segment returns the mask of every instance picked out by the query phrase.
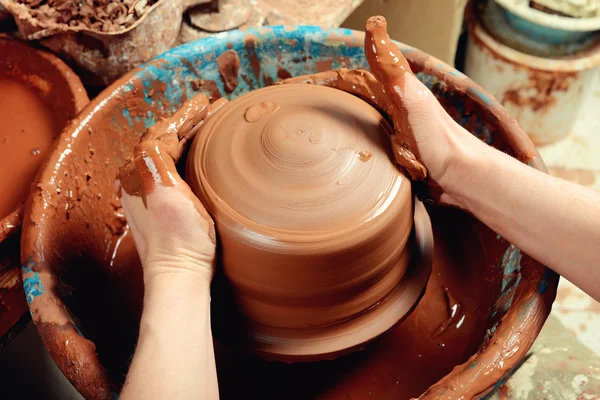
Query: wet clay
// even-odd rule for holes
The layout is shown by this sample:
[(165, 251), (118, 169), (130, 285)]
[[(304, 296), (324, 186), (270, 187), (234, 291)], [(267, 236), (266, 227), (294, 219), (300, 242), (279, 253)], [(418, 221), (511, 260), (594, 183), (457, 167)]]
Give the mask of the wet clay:
[[(371, 72), (364, 70), (350, 70), (343, 68), (338, 70), (321, 72), (317, 74), (286, 79), (280, 83), (308, 83), (333, 87), (358, 96), (382, 110), (393, 121), (394, 131), (389, 137), (396, 162), (407, 170), (413, 180), (424, 180), (427, 176), (427, 171), (423, 164), (418, 160), (418, 149), (415, 142), (408, 119), (408, 113), (401, 99), (404, 88), (404, 73), (412, 73), (410, 66), (402, 54), (386, 33), (387, 26), (384, 17), (371, 17), (367, 22), (365, 40), (365, 54), (371, 68)], [(401, 96), (387, 96), (391, 92), (399, 93)]]
[(408, 113), (401, 98), (404, 91), (404, 73), (412, 73), (410, 66), (402, 53), (389, 37), (387, 33), (387, 24), (385, 18), (378, 16), (367, 19), (366, 32), (364, 46), (365, 54), (371, 70), (386, 91), (390, 93), (397, 93), (401, 96), (388, 96), (394, 106), (387, 109), (391, 112), (391, 117), (394, 122), (394, 134), (391, 138), (392, 146), (398, 163), (407, 169), (412, 178), (419, 180), (426, 178), (427, 174), (426, 168), (418, 159), (418, 149), (408, 121)]
[[(328, 326), (332, 332), (343, 322), (349, 330), (366, 323), (356, 318), (379, 307), (385, 309), (399, 303), (403, 306), (384, 316), (386, 326), (372, 322), (373, 332), (364, 335), (347, 333), (330, 345), (337, 351), (354, 347), (388, 330), (413, 307), (427, 279), (404, 279), (410, 261), (415, 259), (409, 240), (413, 219), (413, 212), (410, 182), (394, 164), (387, 138), (392, 129), (381, 113), (367, 103), (343, 91), (312, 85), (279, 85), (257, 90), (236, 99), (224, 107), (206, 124), (190, 149), (186, 179), (215, 220), (220, 240), (222, 269), (233, 286), (240, 312), (253, 324), (251, 334), (257, 341), (270, 342), (273, 338), (310, 341), (313, 330), (324, 341), (334, 342), (322, 328)], [(332, 353), (328, 346), (317, 343), (314, 347), (297, 345), (288, 358)], [(277, 349), (264, 350), (277, 356)]]
[(261, 102), (251, 106), (246, 109), (244, 116), (245, 121), (250, 123), (255, 122), (277, 110), (279, 108), (279, 104), (274, 102)]
[(238, 55), (235, 50), (227, 50), (219, 56), (216, 60), (219, 72), (223, 80), (225, 87), (225, 92), (230, 93), (234, 91), (238, 84), (238, 74), (240, 66), (240, 60)]
[(132, 157), (129, 158), (121, 169), (117, 177), (121, 187), (129, 195), (141, 197), (146, 205), (146, 196), (152, 193), (156, 185), (169, 186), (175, 186), (178, 174), (175, 164), (183, 152), (187, 148), (186, 144), (191, 140), (205, 121), (209, 117), (226, 103), (226, 99), (220, 99), (211, 105), (205, 95), (199, 94), (188, 101), (170, 117), (160, 119), (141, 136), (140, 143), (135, 146)]
[[(494, 304), (494, 292), (499, 289), (502, 279), (497, 270), (484, 270), (480, 265), (488, 257), (500, 256), (496, 249), (487, 254), (478, 244), (481, 233), (487, 239), (484, 227), (459, 211), (433, 208), (429, 209), (434, 229), (436, 247), (432, 273), (424, 296), (409, 317), (393, 330), (359, 352), (331, 361), (292, 364), (270, 363), (246, 356), (219, 344), (215, 345), (219, 377), (221, 399), (246, 399), (267, 398), (344, 400), (349, 399), (407, 399), (419, 396), (456, 366), (466, 361), (486, 335), (490, 310)], [(466, 254), (461, 250), (469, 242), (470, 253)], [(466, 227), (458, 236), (454, 226)]]
[(0, 134), (0, 191), (2, 195), (0, 202), (0, 219), (4, 218), (22, 204), (26, 198), (38, 169), (47, 151), (53, 140), (60, 132), (61, 126), (53, 114), (51, 109), (40, 97), (36, 91), (25, 83), (0, 75), (0, 119), (2, 126)]

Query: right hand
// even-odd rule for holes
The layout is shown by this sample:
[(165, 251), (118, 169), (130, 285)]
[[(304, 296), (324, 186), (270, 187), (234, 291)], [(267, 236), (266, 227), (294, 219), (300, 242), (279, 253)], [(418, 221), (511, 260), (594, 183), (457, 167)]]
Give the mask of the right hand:
[[(447, 189), (456, 183), (452, 173), (453, 165), (481, 143), (449, 116), (428, 88), (413, 74), (409, 65), (402, 53), (387, 34), (387, 25), (384, 17), (372, 17), (366, 22), (365, 53), (372, 72), (383, 87), (390, 104), (386, 110), (395, 124), (395, 134), (392, 140), (401, 150), (405, 149), (408, 156), (417, 162), (410, 162), (402, 157), (396, 157), (399, 164), (406, 167), (413, 178), (419, 180), (427, 176), (426, 181), (437, 201), (448, 202)], [(414, 165), (420, 166), (421, 170), (410, 168)], [(408, 127), (404, 126), (408, 119)], [(426, 168), (426, 172), (422, 170), (422, 166)]]

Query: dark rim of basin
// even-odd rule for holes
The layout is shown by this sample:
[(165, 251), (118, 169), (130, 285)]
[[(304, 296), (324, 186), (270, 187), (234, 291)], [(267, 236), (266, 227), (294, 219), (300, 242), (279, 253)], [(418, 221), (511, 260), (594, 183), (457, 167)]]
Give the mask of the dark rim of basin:
[[(289, 70), (311, 73), (342, 67), (366, 68), (363, 52), (363, 33), (344, 29), (322, 30), (316, 27), (267, 27), (259, 29), (226, 32), (176, 48), (124, 76), (99, 95), (65, 130), (38, 177), (40, 183), (53, 182), (62, 185), (59, 193), (52, 185), (40, 184), (27, 203), (22, 238), (22, 270), (25, 290), (33, 320), (47, 349), (58, 366), (84, 397), (98, 399), (116, 397), (115, 372), (105, 369), (97, 352), (97, 345), (81, 329), (80, 318), (85, 315), (72, 297), (77, 292), (79, 296), (111, 296), (96, 289), (108, 268), (111, 237), (125, 222), (115, 216), (119, 206), (116, 194), (111, 198), (98, 198), (85, 189), (94, 185), (113, 186), (116, 173), (145, 129), (162, 116), (170, 115), (188, 98), (201, 91), (217, 96), (224, 91), (213, 59), (231, 47), (237, 51), (248, 74), (243, 76), (232, 97), (289, 76)], [(534, 341), (551, 309), (558, 282), (557, 275), (484, 227), (495, 242), (486, 244), (501, 252), (496, 265), (504, 277), (494, 321), (476, 354), (453, 370), (424, 394), (424, 398), (452, 397), (456, 382), (478, 388), (471, 395), (481, 396), (490, 390), (526, 353)], [(544, 172), (546, 168), (531, 141), (496, 100), (464, 75), (438, 60), (416, 49), (399, 44), (413, 69), (455, 119), (483, 141)], [(106, 237), (91, 237), (77, 233), (84, 229), (106, 233)], [(53, 208), (60, 197), (68, 206), (66, 210)], [(85, 168), (93, 168), (94, 175), (89, 178), (81, 176)], [(297, 57), (277, 58), (284, 52), (293, 52)], [(104, 260), (99, 269), (93, 260)], [(216, 81), (202, 80), (208, 75)]]

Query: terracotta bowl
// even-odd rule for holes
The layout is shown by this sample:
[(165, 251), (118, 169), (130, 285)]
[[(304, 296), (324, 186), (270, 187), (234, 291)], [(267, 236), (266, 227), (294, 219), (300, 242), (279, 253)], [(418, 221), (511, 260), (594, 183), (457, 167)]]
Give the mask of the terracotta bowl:
[[(225, 92), (214, 58), (232, 47), (241, 58), (240, 81), (231, 98), (269, 84), (280, 78), (343, 67), (365, 68), (362, 33), (343, 29), (324, 31), (314, 27), (271, 27), (230, 32), (181, 46), (121, 78), (100, 95), (66, 128), (39, 179), (40, 183), (27, 204), (22, 239), (23, 278), (34, 322), (53, 360), (84, 397), (91, 399), (112, 398), (121, 388), (136, 341), (143, 293), (140, 267), (114, 188), (114, 177), (143, 132), (161, 116), (170, 115), (196, 92), (203, 91), (216, 98)], [(461, 210), (428, 206), (435, 237), (432, 273), (420, 304), (403, 323), (361, 351), (327, 362), (286, 364), (265, 362), (216, 343), (221, 399), (288, 398), (358, 398), (395, 399), (412, 397), (460, 399), (479, 398), (491, 390), (529, 350), (550, 311), (559, 277)], [(400, 47), (420, 79), (427, 84), (448, 112), (478, 138), (541, 171), (546, 169), (530, 140), (498, 102), (465, 76), (440, 61), (408, 46)], [(228, 314), (213, 310), (213, 324), (227, 326)]]
[[(44, 51), (38, 50), (19, 41), (0, 35), (0, 79), (7, 79), (18, 82), (31, 89), (51, 112), (53, 120), (47, 122), (53, 126), (49, 130), (53, 136), (43, 141), (50, 142), (59, 135), (60, 131), (74, 116), (78, 114), (89, 101), (85, 90), (80, 80), (69, 67), (56, 57)], [(21, 226), (22, 208), (27, 196), (26, 190), (20, 203), (8, 215), (0, 215), (0, 242), (17, 230)], [(46, 154), (46, 149), (42, 148), (43, 153), (39, 154), (39, 164), (30, 166), (34, 174)], [(10, 146), (10, 140), (2, 145)]]
[[(13, 121), (3, 121), (0, 130), (2, 153), (0, 164), (3, 174), (2, 182), (3, 204), (0, 220), (0, 350), (29, 322), (22, 284), (18, 278), (20, 274), (20, 254), (18, 233), (21, 227), (23, 212), (23, 206), (36, 173), (51, 148), (53, 140), (58, 137), (63, 127), (89, 102), (86, 92), (77, 76), (61, 61), (53, 55), (36, 49), (16, 40), (0, 35), (0, 99), (8, 101), (1, 106), (6, 107), (3, 111), (11, 116)], [(34, 113), (40, 109), (46, 112), (47, 119)], [(23, 97), (16, 99), (10, 97), (20, 93)], [(2, 21), (2, 10), (0, 6), (0, 26)], [(33, 117), (40, 117), (35, 121), (26, 120)], [(31, 153), (36, 148), (39, 152)]]
[[(386, 117), (366, 102), (340, 90), (315, 85), (285, 84), (254, 90), (228, 103), (211, 118), (196, 137), (189, 152), (185, 178), (215, 220), (220, 246), (219, 265), (233, 288), (236, 310), (242, 314), (247, 329), (236, 331), (237, 339), (250, 340), (252, 350), (267, 358), (290, 362), (333, 358), (360, 346), (392, 328), (412, 310), (421, 296), (431, 269), (433, 238), (429, 219), (423, 206), (413, 207), (411, 182), (395, 164), (389, 144), (392, 129)], [(416, 212), (415, 236), (410, 238)]]

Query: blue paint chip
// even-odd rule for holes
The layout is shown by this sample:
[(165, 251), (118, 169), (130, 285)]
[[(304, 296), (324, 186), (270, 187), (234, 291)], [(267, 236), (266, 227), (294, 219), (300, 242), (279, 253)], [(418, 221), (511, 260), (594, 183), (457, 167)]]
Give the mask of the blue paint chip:
[(552, 275), (552, 271), (548, 269), (547, 268), (544, 272), (542, 279), (540, 282), (539, 287), (539, 293), (541, 294), (545, 294), (548, 289), (549, 285), (548, 281)]
[(473, 87), (470, 87), (467, 91), (467, 93), (479, 99), (485, 103), (487, 106), (492, 105), (493, 102), (491, 97), (484, 93), (480, 90)]
[(24, 276), (23, 286), (24, 284), (24, 290), (28, 304), (31, 304), (35, 298), (44, 294), (44, 288), (42, 283), (37, 272), (33, 270), (34, 264), (35, 266), (33, 259), (30, 257), (27, 261), (22, 267), (22, 271)]
[(467, 77), (464, 74), (457, 70), (453, 69), (452, 69), (448, 71), (448, 74), (454, 77), (462, 78)]

